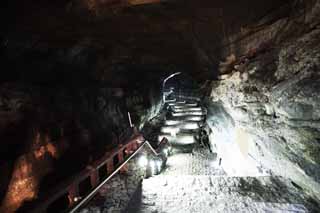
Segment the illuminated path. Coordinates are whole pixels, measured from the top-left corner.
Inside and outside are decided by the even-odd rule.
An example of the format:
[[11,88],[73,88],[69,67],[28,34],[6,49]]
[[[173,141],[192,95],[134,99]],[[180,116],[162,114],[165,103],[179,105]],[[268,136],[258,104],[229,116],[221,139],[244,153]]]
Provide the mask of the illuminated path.
[[[201,124],[204,111],[198,109],[196,104],[189,105],[181,103],[171,103],[173,109],[180,109],[172,111],[172,117],[166,121],[165,125],[162,129],[163,134],[158,137],[167,137],[175,144],[177,149],[186,145],[193,146],[189,153],[183,152],[174,154],[168,158],[167,167],[160,175],[154,176],[143,180],[140,191],[136,193],[129,206],[126,212],[151,213],[201,213],[220,212],[222,213],[231,212],[307,212],[307,209],[302,205],[303,195],[300,195],[299,189],[295,188],[290,181],[275,177],[227,177],[224,172],[217,162],[214,155],[207,150],[198,146],[196,140],[194,139],[195,131],[184,135],[190,137],[183,137],[181,132],[186,132],[185,125],[191,120],[189,127],[197,129],[194,125],[194,120]],[[193,112],[198,112],[198,115],[194,115]]]

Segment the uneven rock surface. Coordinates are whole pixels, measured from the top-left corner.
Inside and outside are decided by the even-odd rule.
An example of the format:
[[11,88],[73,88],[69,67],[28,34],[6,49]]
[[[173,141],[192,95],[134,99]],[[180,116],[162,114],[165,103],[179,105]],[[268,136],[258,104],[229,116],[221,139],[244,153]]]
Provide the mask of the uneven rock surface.
[[[235,66],[229,74],[222,76],[222,80],[213,83],[211,95],[211,106],[209,110],[208,123],[214,132],[212,137],[227,136],[228,139],[220,138],[214,142],[220,148],[229,140],[230,144],[234,143],[238,144],[244,158],[251,158],[258,165],[275,174],[292,179],[303,188],[320,198],[320,123],[320,52],[320,30],[318,24],[310,30],[295,37],[290,37],[284,42],[258,53]],[[224,153],[226,159],[231,157]]]
[[143,126],[145,122],[157,114],[161,106],[161,99],[159,94],[150,89],[144,93],[140,93],[136,90],[126,92],[123,88],[107,88],[103,85],[98,86],[90,84],[80,89],[73,86],[63,84],[59,86],[46,87],[40,84],[31,84],[9,83],[0,85],[0,140],[2,148],[0,150],[0,170],[3,175],[0,179],[0,211],[9,212],[16,211],[26,199],[31,201],[40,197],[43,191],[50,190],[58,183],[84,169],[87,164],[99,158],[107,151],[117,146],[122,133],[128,133],[120,140],[126,140],[129,135],[129,129],[128,112],[131,113],[132,122],[138,126]]
[[162,176],[162,175],[150,179],[144,180],[142,186],[142,197],[140,210],[131,212],[144,212],[142,213],[157,212],[161,213],[168,212],[183,212],[190,213],[195,212],[199,213],[214,212],[308,212],[309,210],[303,205],[305,197],[289,182],[280,178],[272,177],[249,178],[206,176],[202,175],[198,176],[193,175],[187,176],[182,175],[172,176]]
[[[189,146],[189,151],[178,152],[186,145],[183,140],[179,140],[179,144],[175,144],[173,155],[168,158],[166,168],[160,175],[151,177],[142,181],[141,188],[134,194],[126,212],[143,212],[147,213],[154,212],[162,213],[181,212],[199,213],[212,212],[287,212],[291,211],[296,212],[307,212],[316,210],[318,207],[308,195],[304,194],[300,187],[288,179],[272,176],[248,177],[228,177],[217,159],[214,147],[212,147],[214,153],[210,153],[208,148],[201,146],[197,143],[193,143],[191,149]],[[181,107],[186,104],[180,104]],[[193,133],[195,137],[197,133]]]

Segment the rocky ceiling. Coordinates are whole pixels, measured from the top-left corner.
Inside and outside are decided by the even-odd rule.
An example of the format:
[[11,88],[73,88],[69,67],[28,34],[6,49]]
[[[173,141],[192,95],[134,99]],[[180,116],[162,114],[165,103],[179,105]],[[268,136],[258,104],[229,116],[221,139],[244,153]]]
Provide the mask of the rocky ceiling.
[[[2,46],[9,60],[7,65],[11,71],[5,77],[9,79],[29,79],[33,81],[67,81],[71,78],[76,79],[86,79],[102,80],[111,84],[128,86],[127,78],[123,77],[128,75],[134,78],[142,73],[142,82],[148,79],[161,78],[168,73],[178,70],[191,74],[197,80],[215,79],[217,75],[217,66],[222,57],[221,48],[228,43],[229,35],[251,26],[258,20],[268,15],[273,8],[281,8],[287,1],[269,1],[259,2],[250,0],[236,1],[211,1],[207,0],[199,1],[192,0],[186,1],[181,0],[160,2],[146,0],[142,1],[107,1],[97,0],[57,1],[35,1],[9,1],[7,11],[5,9],[7,30],[2,33]],[[274,16],[285,16],[288,11],[287,8]],[[76,76],[70,70],[83,70]],[[58,62],[59,68],[54,67]],[[18,61],[21,66],[16,66]]]

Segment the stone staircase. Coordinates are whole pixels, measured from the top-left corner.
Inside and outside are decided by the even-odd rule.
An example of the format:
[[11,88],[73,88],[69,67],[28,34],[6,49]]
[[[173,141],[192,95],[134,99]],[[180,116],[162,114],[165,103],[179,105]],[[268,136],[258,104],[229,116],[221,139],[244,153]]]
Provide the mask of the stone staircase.
[[179,101],[181,102],[172,102],[168,104],[168,114],[165,122],[161,129],[161,134],[159,135],[158,139],[160,142],[164,136],[171,142],[173,146],[178,146],[191,145],[197,142],[195,137],[198,132],[199,128],[203,125],[204,122],[205,110],[196,102]]
[[[306,196],[291,181],[278,177],[269,176],[251,177],[228,177],[223,170],[218,164],[215,153],[211,153],[203,147],[199,146],[195,137],[200,127],[204,123],[205,110],[198,105],[197,102],[171,102],[168,109],[170,112],[162,128],[159,137],[159,141],[163,137],[167,137],[174,147],[175,151],[173,155],[168,158],[166,169],[159,175],[143,180],[140,190],[138,190],[128,206],[127,212],[150,213],[180,213],[241,212],[308,212],[305,200],[307,200]],[[186,152],[185,147],[189,147]],[[185,150],[180,153],[179,150]]]

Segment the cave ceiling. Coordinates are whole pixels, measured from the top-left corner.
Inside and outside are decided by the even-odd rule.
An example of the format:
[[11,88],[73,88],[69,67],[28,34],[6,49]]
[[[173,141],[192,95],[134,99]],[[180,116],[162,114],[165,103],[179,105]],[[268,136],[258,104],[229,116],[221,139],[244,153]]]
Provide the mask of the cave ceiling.
[[275,8],[288,1],[269,1],[259,2],[250,0],[236,1],[211,1],[207,0],[199,1],[194,0],[184,1],[180,0],[174,1],[142,0],[118,0],[110,1],[96,0],[56,1],[58,2],[32,0],[12,1],[7,3],[7,9],[4,13],[7,18],[6,29],[1,35],[3,41],[2,45],[7,49],[19,46],[14,57],[21,52],[25,53],[27,49],[38,52],[34,57],[43,58],[42,54],[49,54],[53,61],[57,61],[58,54],[65,58],[77,51],[90,56],[85,62],[91,75],[95,79],[109,80],[114,83],[117,78],[120,85],[126,85],[125,76],[136,76],[136,70],[140,70],[140,74],[147,76],[157,75],[160,80],[164,76],[175,71],[183,71],[193,76],[198,81],[215,78],[217,66],[221,59],[220,54],[222,40],[229,34],[238,32],[245,26],[249,26]]

